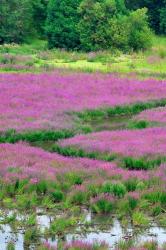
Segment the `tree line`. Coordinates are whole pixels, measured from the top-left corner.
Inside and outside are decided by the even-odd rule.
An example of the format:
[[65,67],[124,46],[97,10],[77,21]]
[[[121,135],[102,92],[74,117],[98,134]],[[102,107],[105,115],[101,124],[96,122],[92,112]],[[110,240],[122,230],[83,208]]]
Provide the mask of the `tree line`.
[[38,36],[47,39],[49,48],[57,47],[58,48],[73,49],[91,51],[102,49],[118,48],[124,51],[133,50],[145,49],[150,46],[152,31],[156,32],[158,34],[166,34],[166,0],[34,0],[0,0],[0,44],[13,42],[16,43],[20,43],[25,42],[28,37]]

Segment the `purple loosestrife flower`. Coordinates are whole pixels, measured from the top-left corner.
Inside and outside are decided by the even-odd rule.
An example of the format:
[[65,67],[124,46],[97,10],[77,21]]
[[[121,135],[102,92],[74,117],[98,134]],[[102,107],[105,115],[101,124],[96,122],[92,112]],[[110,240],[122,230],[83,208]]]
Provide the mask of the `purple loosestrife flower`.
[[134,192],[130,192],[126,195],[136,200],[139,200],[140,196],[140,192],[136,191],[132,191]]
[[[92,173],[92,176],[98,169],[102,169],[105,164],[101,161],[92,160],[88,159],[74,158],[64,157],[55,153],[50,153],[38,148],[28,146],[26,143],[22,143],[12,144],[5,143],[0,145],[0,174],[3,179],[10,182],[11,180],[20,179],[27,179],[25,178],[31,179],[31,182],[36,182],[43,179],[55,180],[57,174],[62,174],[72,172],[83,172],[88,174]],[[114,166],[115,167],[115,163],[109,163],[110,169]],[[82,188],[81,186],[76,188]]]
[[96,243],[85,242],[81,240],[77,240],[70,243],[68,243],[64,246],[64,250],[74,249],[83,250],[87,250],[102,249],[106,250],[108,249],[108,245],[104,242],[96,242],[98,243],[94,242]]
[[141,180],[148,180],[155,177],[160,181],[161,185],[164,185],[166,177],[166,164],[162,164],[161,166],[156,169],[147,171],[139,170],[140,171],[123,169],[119,167],[113,162],[105,162],[97,160],[93,160],[84,158],[76,158],[64,157],[56,153],[50,153],[43,150],[42,149],[29,146],[27,143],[20,143],[12,144],[4,143],[0,145],[0,176],[4,181],[9,182],[14,181],[17,179],[29,179],[32,183],[36,183],[43,179],[54,181],[56,180],[56,176],[63,176],[67,173],[80,173],[84,177],[85,175],[85,182],[84,184],[75,186],[75,190],[85,191],[87,186],[86,183],[93,184],[101,186],[103,182],[107,179],[117,179],[121,181],[125,181],[131,179],[131,178]]
[[100,194],[97,196],[91,199],[91,203],[93,204],[96,203],[101,200],[105,200],[113,203],[115,202],[115,197],[106,193],[107,194],[102,194],[104,193]]
[[146,120],[150,122],[153,122],[164,123],[165,125],[166,121],[166,107],[158,107],[160,108],[155,108],[150,110],[146,110],[142,112],[134,118],[136,119],[134,120]]
[[148,129],[136,130],[127,130],[111,131],[107,131],[97,132],[85,135],[78,135],[72,138],[60,141],[59,143],[62,147],[71,146],[77,147],[82,149],[88,152],[96,152],[114,154],[121,156],[130,156],[136,158],[146,156],[154,156],[165,155],[166,149],[166,128],[146,128]]
[[[149,80],[123,79],[109,74],[107,75],[103,75],[98,73],[94,74],[77,73],[69,74],[61,74],[58,70],[52,73],[34,74],[27,73],[25,74],[1,73],[0,76],[0,132],[12,128],[18,131],[41,129],[52,129],[73,128],[74,125],[72,116],[67,115],[67,112],[76,111],[82,111],[86,109],[94,109],[98,108],[111,107],[139,102],[144,102],[150,100],[156,100],[165,98],[166,94],[166,81]],[[12,65],[15,67],[26,67],[24,66]]]

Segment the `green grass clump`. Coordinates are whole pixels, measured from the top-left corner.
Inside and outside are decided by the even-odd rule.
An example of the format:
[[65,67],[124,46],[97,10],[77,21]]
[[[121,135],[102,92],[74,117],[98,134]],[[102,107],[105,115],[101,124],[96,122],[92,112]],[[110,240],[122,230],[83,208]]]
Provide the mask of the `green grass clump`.
[[11,241],[7,244],[7,250],[15,250],[15,243]]
[[50,233],[54,235],[56,234],[57,235],[65,235],[66,232],[77,225],[77,218],[73,217],[69,218],[59,218],[52,222],[49,229]]
[[51,193],[51,197],[52,201],[58,203],[56,202],[60,202],[64,199],[64,195],[63,192],[59,190],[56,190]]
[[126,189],[125,185],[122,183],[118,182],[112,183],[114,182],[110,183],[112,182],[106,182],[102,187],[102,192],[107,193],[109,193],[119,198],[125,197],[123,196],[125,195],[127,190]]
[[31,131],[20,133],[18,133],[14,130],[9,130],[5,132],[0,134],[0,143],[4,143],[6,142],[11,143],[15,143],[19,141],[26,141],[32,143],[32,142],[43,141],[56,141],[59,139],[63,139],[68,138],[74,136],[74,132],[66,130],[56,131]]
[[149,220],[144,214],[144,213],[136,211],[136,212],[133,213],[132,217],[133,225],[136,226],[148,226],[149,224]]
[[160,205],[155,205],[152,209],[152,216],[158,216],[162,213],[162,209]]
[[124,169],[125,168],[132,170],[149,170],[155,168],[155,167],[160,165],[163,162],[165,162],[166,158],[165,156],[161,157],[157,157],[156,159],[146,159],[145,157],[139,158],[127,157],[119,156],[113,153],[111,154],[107,153],[103,153],[96,151],[88,152],[80,148],[75,148],[77,147],[71,146],[63,147],[57,144],[54,144],[51,148],[50,152],[56,152],[64,156],[72,157],[87,158],[101,160],[110,162],[114,160],[120,159],[121,165]]
[[62,147],[57,144],[56,144],[52,146],[51,152],[56,152],[64,156],[79,157],[79,158],[83,157],[84,158],[97,159],[107,161],[113,161],[116,157],[113,153],[112,155],[106,154],[101,154],[98,152],[87,152],[82,149],[77,148],[70,146],[66,147]]
[[128,129],[144,129],[148,127],[150,127],[150,122],[143,120],[139,120],[141,121],[130,121],[127,126]]
[[[90,121],[96,119],[101,119],[111,117],[117,115],[121,116],[122,115],[135,115],[145,110],[159,107],[163,107],[166,106],[166,99],[160,99],[162,100],[148,101],[150,102],[141,103],[141,102],[128,105],[111,107],[103,109],[90,110],[86,110],[82,112],[76,113],[77,116],[84,121]],[[146,126],[145,122],[142,122],[138,125]]]
[[114,207],[115,205],[113,200],[112,200],[107,196],[98,196],[92,200],[91,203],[91,208],[93,213],[102,214],[107,214],[113,212]]
[[127,240],[120,240],[117,245],[117,248],[115,249],[120,250],[127,250],[132,249],[132,248],[134,245],[134,241],[130,239],[130,240],[125,241]]
[[25,231],[24,238],[24,242],[25,246],[29,246],[31,243],[32,242],[37,242],[40,235],[38,228],[34,227],[33,226],[30,230],[30,228]]
[[158,191],[156,190],[152,191],[150,191],[145,194],[144,197],[146,199],[152,204],[160,203],[161,205],[166,206],[166,192],[163,190],[164,191],[160,190]]
[[138,183],[138,180],[135,178],[129,178],[131,179],[127,179],[124,184],[125,184],[126,187],[128,192],[132,192],[135,191]]
[[29,216],[26,221],[26,224],[28,227],[35,226],[37,222],[36,219],[36,214],[33,214]]
[[85,191],[77,190],[75,191],[72,192],[72,193],[69,197],[70,202],[73,204],[78,205],[82,205],[86,203],[87,201],[87,193]]
[[122,160],[123,163],[122,164],[124,167],[125,168],[132,170],[147,170],[152,169],[157,166],[159,166],[162,162],[162,161],[166,160],[165,159],[164,155],[162,159],[162,157],[158,157],[158,158],[153,160],[149,159],[139,158],[138,159],[130,157],[124,157]]
[[129,207],[132,211],[133,210],[137,207],[138,203],[138,199],[136,199],[130,196],[128,196]]
[[145,249],[150,250],[158,250],[158,248],[159,250],[158,245],[156,241],[151,241],[144,243],[143,246]]

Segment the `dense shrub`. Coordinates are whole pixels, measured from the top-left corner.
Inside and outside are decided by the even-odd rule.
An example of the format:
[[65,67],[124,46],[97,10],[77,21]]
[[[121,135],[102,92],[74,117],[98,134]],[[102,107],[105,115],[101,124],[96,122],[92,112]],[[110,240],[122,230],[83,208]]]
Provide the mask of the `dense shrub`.
[[70,49],[78,48],[79,46],[79,35],[76,26],[79,20],[79,16],[77,12],[77,9],[79,5],[81,0],[50,0],[48,6],[48,10],[46,24],[46,36],[47,34],[49,48],[53,48],[54,47]]
[[[166,34],[166,7],[164,9],[163,7],[160,11],[160,29],[161,33]],[[166,5],[166,1],[165,4]]]
[[55,191],[51,193],[52,200],[55,202],[59,202],[62,201],[64,197],[63,192],[62,192],[59,190],[55,190]]
[[166,32],[166,1],[164,0],[125,0],[125,1],[127,8],[135,10],[139,8],[141,8],[146,7],[148,10],[148,14],[151,27],[157,32],[155,33],[161,33],[165,34]]
[[43,36],[44,34],[44,30],[45,22],[47,15],[47,5],[49,1],[50,0],[30,0],[32,3],[32,10],[33,20],[33,24],[36,30],[39,34]]
[[91,200],[91,208],[94,213],[108,213],[112,212],[112,211],[114,207],[114,202],[115,202],[113,197],[107,194],[103,195],[100,195],[96,197]]
[[[125,6],[123,1],[109,1],[105,0],[95,1],[87,0],[83,0],[79,8],[79,12],[81,17],[78,27],[80,35],[81,45],[82,43],[82,48],[87,51],[103,49],[107,49],[111,47],[112,45],[112,35],[116,28],[117,29],[116,33],[119,37],[123,36],[121,33],[123,33],[123,31],[119,29],[119,22],[114,19],[113,17],[126,12]],[[115,43],[118,39],[118,38],[114,36]],[[113,31],[111,28],[113,26]],[[111,25],[112,21],[113,25]],[[120,31],[119,35],[118,31]]]
[[105,183],[104,184],[102,188],[102,190],[104,193],[108,193],[112,194],[117,197],[120,198],[124,196],[126,192],[126,187],[124,186],[125,185],[119,182],[112,183],[108,182],[107,182]]
[[147,9],[143,8],[145,9],[139,9],[135,11],[131,12],[131,13],[129,16],[128,21],[130,25],[129,26],[129,47],[134,49],[135,50],[146,49],[150,47],[151,47],[152,35],[152,34],[148,26],[148,21],[146,13],[147,13]]
[[6,43],[16,42],[15,43],[23,42],[28,35],[32,32],[32,22],[33,18],[31,1],[27,0],[0,0],[0,44],[5,42]]
[[81,17],[78,27],[80,33],[80,37],[82,48],[87,51],[103,49],[116,48],[120,49],[124,51],[131,49],[136,50],[141,49],[145,49],[150,46],[151,36],[151,32],[148,26],[147,16],[146,13],[146,9],[140,9],[135,11],[129,12],[125,7],[124,1],[113,1],[101,0],[95,1],[87,0],[83,0],[79,8],[79,12]]

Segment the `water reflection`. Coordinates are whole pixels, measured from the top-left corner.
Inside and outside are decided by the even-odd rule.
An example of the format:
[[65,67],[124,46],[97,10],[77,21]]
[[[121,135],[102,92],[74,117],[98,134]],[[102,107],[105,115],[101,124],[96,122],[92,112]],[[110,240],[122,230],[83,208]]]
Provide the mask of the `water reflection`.
[[[166,229],[158,227],[156,223],[152,223],[150,228],[142,229],[134,228],[129,220],[128,227],[124,228],[116,217],[100,216],[94,216],[90,211],[83,210],[85,216],[84,219],[78,226],[75,230],[62,237],[55,237],[47,239],[47,240],[52,246],[56,246],[59,242],[70,242],[73,240],[84,240],[93,243],[96,239],[99,241],[104,241],[109,244],[111,250],[120,240],[124,240],[133,239],[137,243],[141,244],[144,242],[154,240],[158,242],[159,246],[166,242]],[[0,250],[7,250],[7,243],[11,241],[15,244],[15,249],[18,250],[30,249],[35,249],[36,242],[31,242],[29,246],[25,245],[24,239],[24,235],[26,228],[21,228],[17,227],[17,231],[14,226],[8,225],[1,225],[0,230]],[[53,214],[48,216],[47,214],[37,213],[37,223],[42,233],[47,228],[49,228],[51,222],[54,218]],[[40,238],[37,243],[41,242],[45,242],[46,239]],[[19,215],[17,219],[25,219],[23,215]],[[8,214],[6,211],[5,215],[12,215],[11,210]]]

